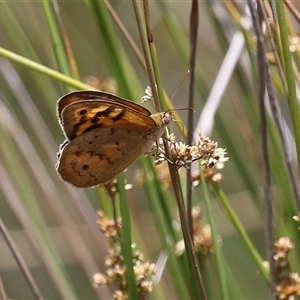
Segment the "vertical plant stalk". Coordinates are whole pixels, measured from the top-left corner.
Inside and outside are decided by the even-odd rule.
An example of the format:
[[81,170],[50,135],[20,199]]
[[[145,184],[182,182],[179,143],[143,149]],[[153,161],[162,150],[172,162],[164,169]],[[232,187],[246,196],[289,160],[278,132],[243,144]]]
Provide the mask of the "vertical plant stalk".
[[125,178],[124,171],[118,177],[118,185],[119,199],[120,211],[122,219],[123,226],[122,243],[121,241],[122,248],[122,252],[124,256],[124,261],[126,265],[126,272],[128,288],[128,295],[129,299],[138,299],[137,289],[133,265],[133,258],[131,236],[131,229],[130,214],[127,202],[126,195],[125,186],[124,182]]
[[[182,230],[188,257],[189,259],[189,267],[194,275],[196,279],[198,291],[201,295],[201,299],[206,299],[204,287],[199,268],[199,266],[195,252],[191,235],[189,230],[188,225],[184,204],[183,197],[178,174],[177,170],[175,165],[171,163],[173,160],[171,155],[169,146],[165,137],[164,140],[164,145],[166,153],[166,157],[168,158],[169,162],[168,164],[173,187],[178,208],[179,212]],[[159,99],[164,103],[164,92],[162,87],[162,83],[157,57],[156,49],[154,43],[152,31],[151,27],[150,14],[148,0],[144,0],[144,11],[147,37],[149,46],[153,70],[156,81]]]
[[8,299],[7,296],[2,280],[1,276],[0,278],[0,299],[2,300],[6,300]]
[[224,265],[225,261],[222,259],[222,255],[220,247],[219,247],[217,230],[216,225],[214,220],[213,211],[209,194],[208,187],[203,169],[201,169],[201,164],[199,164],[201,184],[203,191],[203,195],[206,208],[207,218],[210,224],[211,231],[214,251],[214,256],[216,263],[217,268],[216,272],[219,277],[221,293],[222,299],[229,299],[228,281],[226,277],[225,269]]
[[[140,37],[144,56],[146,67],[147,72],[150,83],[151,88],[156,110],[161,112],[161,105],[158,97],[155,79],[154,72],[150,58],[149,49],[147,41],[147,37],[145,35],[139,11],[138,5],[136,0],[132,1],[134,9],[138,27]],[[145,19],[149,21],[150,16],[149,14]],[[147,22],[146,20],[147,31],[148,33],[149,25],[147,27]]]
[[[295,138],[297,155],[298,163],[298,170],[300,170],[300,118],[298,101],[297,97],[296,92],[295,78],[292,65],[292,57],[290,51],[288,38],[289,38],[285,13],[284,2],[282,1],[275,1],[277,15],[278,19],[278,23],[280,31],[280,35],[282,51],[283,63],[285,76],[287,80],[288,90],[288,101],[290,108],[290,112],[292,117],[293,127]],[[298,208],[300,211],[300,203],[298,203]]]
[[165,101],[164,90],[162,84],[162,80],[159,68],[159,61],[158,63],[156,48],[154,42],[152,30],[151,25],[150,13],[148,0],[143,0],[143,5],[144,13],[146,28],[147,39],[151,60],[151,66],[153,69],[154,78],[155,82],[155,94],[153,94],[153,95],[157,94],[158,98],[157,99],[157,104],[154,96],[155,105],[157,110],[162,111],[161,106],[163,106],[163,110],[166,110],[165,105]]
[[70,71],[68,62],[63,44],[61,38],[56,18],[55,17],[53,9],[51,2],[47,1],[41,1],[42,7],[43,7],[47,22],[50,33],[52,44],[54,51],[54,52],[59,69],[62,73],[70,76]]
[[74,56],[69,38],[65,28],[63,20],[61,16],[59,6],[57,0],[52,0],[52,2],[57,22],[59,31],[60,33],[62,44],[63,44],[66,55],[66,57],[68,61],[70,72],[73,78],[80,79],[76,62]]
[[[276,3],[277,9],[278,21],[279,25],[283,56],[284,56],[284,69],[285,75],[287,79],[288,93],[288,99],[290,107],[290,111],[292,116],[293,126],[295,137],[296,147],[298,162],[298,173],[299,175],[300,163],[300,124],[299,107],[297,98],[296,93],[295,83],[292,65],[292,61],[291,54],[289,48],[288,35],[285,18],[285,13],[284,6],[283,2],[281,3]],[[298,215],[300,215],[300,200],[299,191],[295,190],[295,187],[297,187],[296,179],[292,181],[296,197],[298,209]]]
[[255,247],[250,237],[242,223],[235,212],[229,200],[222,189],[221,190],[219,184],[211,183],[214,190],[220,202],[222,209],[227,216],[231,223],[235,228],[240,236],[246,247],[249,251],[255,262],[259,271],[265,279],[268,284],[270,280],[269,277],[269,272],[263,262],[264,261],[257,249]]
[[[192,267],[196,280],[200,294],[202,299],[206,299],[204,288],[200,272],[198,263],[194,249],[192,238],[189,230],[186,215],[181,187],[179,178],[178,173],[174,164],[169,163],[169,168],[176,200],[179,212],[183,234],[184,239],[187,251],[187,255],[189,259],[189,266]],[[149,10],[148,1],[144,0],[144,6],[145,16],[147,27],[147,34],[151,57],[157,57],[156,53],[156,49],[154,44],[152,31],[150,25],[150,14]],[[152,60],[153,64],[154,73],[155,75],[159,97],[159,99],[164,99],[164,95],[163,90],[161,86],[161,78],[159,70],[159,67],[157,63],[157,59]],[[166,155],[169,161],[172,161],[172,157],[170,153],[168,142],[164,138],[164,146],[166,151]]]
[[[199,6],[197,0],[193,0],[192,3],[190,19],[190,45],[191,49],[190,56],[190,75],[189,94],[189,98],[188,107],[193,108],[194,106],[194,98],[195,78],[195,74],[197,50],[198,33],[199,25]],[[187,176],[186,180],[187,190],[187,216],[190,233],[193,241],[193,231],[192,208],[192,191],[193,193],[191,174],[191,162],[188,167],[186,172]],[[192,144],[193,137],[194,123],[194,113],[190,108],[188,111],[187,142],[188,146]]]
[[[176,200],[179,213],[182,231],[185,245],[189,264],[189,268],[192,270],[195,277],[200,295],[203,300],[207,299],[202,278],[199,267],[191,234],[189,228],[183,199],[179,176],[177,171],[175,165],[169,162],[168,164],[173,188]],[[169,146],[166,140],[164,138],[164,146],[166,151],[166,155],[169,160],[172,159]]]
[[[271,27],[271,26],[268,21],[267,23],[266,21],[266,35],[269,35],[270,39],[267,41],[270,43],[271,51],[272,51],[275,58],[275,62],[277,67],[279,77],[280,77],[286,97],[288,97],[288,88],[283,68],[278,52],[276,50],[276,45],[274,39],[272,38],[273,34]],[[274,19],[274,15],[270,13],[270,8],[268,4],[266,2],[259,0],[262,12],[263,18],[264,20],[273,19]],[[277,30],[277,23],[275,27]],[[278,30],[275,32],[278,33]]]
[[[103,1],[112,17],[115,22],[123,35],[125,39],[126,39],[132,50],[136,56],[142,68],[147,72],[144,58],[140,50],[132,37],[121,20],[108,0],[105,0]],[[138,16],[136,15],[137,22],[140,35],[141,37],[141,33],[139,25],[142,23],[138,21],[137,17],[139,17],[139,13]],[[136,13],[136,2],[134,2],[134,9]]]
[[44,298],[41,293],[33,277],[30,272],[30,271],[21,255],[18,250],[16,246],[10,236],[5,225],[2,221],[2,219],[0,219],[0,230],[3,236],[5,241],[16,261],[19,267],[33,294],[35,299],[39,300],[43,300]]
[[[300,191],[295,167],[292,161],[291,154],[289,150],[288,142],[286,137],[284,127],[280,115],[280,107],[276,99],[274,90],[272,85],[270,81],[267,81],[266,83],[269,96],[271,110],[280,136],[283,148],[285,161],[286,161],[287,167],[295,197],[298,210],[298,215],[300,215]],[[272,39],[270,39],[271,45],[272,45],[272,49],[276,58],[276,62],[279,74],[285,91],[286,97],[288,97],[288,89],[287,84],[280,62],[279,57],[276,51],[274,43]],[[265,10],[265,3],[260,0],[260,7],[262,11],[263,17],[264,19],[268,19]],[[268,33],[271,38],[272,35],[268,25],[267,27]]]
[[254,30],[257,38],[257,56],[259,83],[259,107],[261,122],[261,133],[262,151],[262,155],[264,182],[264,193],[266,217],[266,239],[267,255],[269,263],[270,273],[270,279],[271,299],[276,300],[276,296],[275,269],[273,257],[274,257],[273,242],[273,206],[271,192],[271,181],[269,160],[268,153],[267,119],[266,116],[265,99],[266,84],[270,85],[270,77],[264,49],[264,40],[259,17],[258,10],[261,14],[261,10],[259,2],[256,11],[255,3],[250,0],[248,0],[248,5],[249,5],[253,23]]
[[293,15],[296,20],[300,23],[300,14],[296,7],[293,4],[290,0],[284,0],[284,4],[285,3],[287,7]]

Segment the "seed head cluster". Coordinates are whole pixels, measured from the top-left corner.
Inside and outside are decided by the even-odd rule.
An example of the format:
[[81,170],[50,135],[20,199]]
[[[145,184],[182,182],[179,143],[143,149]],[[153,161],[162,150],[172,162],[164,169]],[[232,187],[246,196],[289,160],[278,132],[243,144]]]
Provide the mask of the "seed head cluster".
[[[203,172],[211,177],[214,173],[214,169],[219,169],[223,168],[225,162],[229,159],[227,156],[226,149],[220,148],[218,147],[218,143],[214,141],[207,137],[204,137],[199,131],[199,140],[196,145],[188,145],[182,142],[176,142],[176,138],[173,134],[169,135],[168,139],[172,157],[173,161],[171,162],[176,165],[178,169],[182,167],[189,168],[190,164],[194,161],[200,160],[200,163],[203,168]],[[163,146],[163,142],[161,138],[158,144],[155,144],[149,153],[155,158],[155,162],[157,165],[167,160]]]
[[292,299],[296,299],[295,296],[300,296],[300,277],[298,273],[292,273],[290,269],[290,265],[289,261],[288,256],[291,250],[293,250],[294,246],[290,238],[286,237],[281,237],[278,241],[274,242],[274,253],[275,271],[276,281],[277,283],[276,288],[277,294],[279,299],[288,300]]
[[[117,288],[113,295],[113,299],[118,300],[128,300],[127,287],[127,282],[126,273],[127,271],[120,245],[117,240],[118,235],[122,229],[122,222],[119,220],[115,221],[106,217],[102,211],[98,211],[98,223],[102,232],[109,240],[110,247],[107,252],[105,259],[105,264],[107,268],[105,272],[95,274],[93,279],[95,287],[102,285],[115,285]],[[155,272],[155,264],[145,261],[143,254],[139,251],[135,250],[133,253],[133,260],[135,280],[136,282],[139,299],[147,299],[147,295],[151,293],[153,289],[153,283],[151,279]]]
[[[203,256],[208,255],[214,252],[214,248],[212,239],[211,228],[209,224],[204,224],[202,220],[202,215],[201,211],[199,207],[193,207],[192,211],[193,227],[193,237],[194,241],[195,251]],[[184,253],[185,249],[184,242],[185,241],[181,240],[175,244],[175,253],[179,256]],[[221,239],[222,238],[218,237],[219,244],[221,245],[222,243]]]

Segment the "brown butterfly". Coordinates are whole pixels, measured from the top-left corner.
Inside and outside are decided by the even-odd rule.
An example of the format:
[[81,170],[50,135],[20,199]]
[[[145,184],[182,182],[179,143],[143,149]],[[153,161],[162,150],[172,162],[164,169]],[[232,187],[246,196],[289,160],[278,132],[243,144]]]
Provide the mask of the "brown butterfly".
[[58,172],[64,180],[78,187],[89,187],[103,184],[112,179],[125,169],[142,155],[151,149],[153,143],[159,139],[162,135],[166,126],[172,121],[172,116],[170,112],[162,112],[153,114],[145,108],[128,100],[122,98],[112,94],[96,91],[76,91],[68,94],[59,99],[57,105],[57,112],[60,124],[67,139],[60,147],[56,168]]

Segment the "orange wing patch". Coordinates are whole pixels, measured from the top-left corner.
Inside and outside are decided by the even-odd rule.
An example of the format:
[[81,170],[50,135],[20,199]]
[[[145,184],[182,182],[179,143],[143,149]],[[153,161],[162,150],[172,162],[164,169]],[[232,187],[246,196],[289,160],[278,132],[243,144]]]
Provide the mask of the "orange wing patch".
[[62,122],[66,136],[71,140],[89,131],[103,126],[107,127],[135,125],[145,127],[153,126],[155,123],[149,116],[139,113],[129,107],[126,107],[120,104],[112,103],[103,103],[104,101],[97,100],[99,101],[81,101],[68,105],[70,106],[65,107],[61,114]]

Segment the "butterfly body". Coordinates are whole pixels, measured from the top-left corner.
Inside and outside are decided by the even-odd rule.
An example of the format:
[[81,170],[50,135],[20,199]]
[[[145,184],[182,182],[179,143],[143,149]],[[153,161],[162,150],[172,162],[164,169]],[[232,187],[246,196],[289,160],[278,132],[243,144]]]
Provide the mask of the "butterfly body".
[[58,172],[64,180],[78,187],[88,187],[106,183],[117,175],[150,149],[155,141],[160,138],[164,131],[166,125],[170,124],[171,118],[169,113],[157,113],[152,115],[146,108],[127,100],[114,95],[102,92],[90,91],[81,91],[68,94],[59,99],[57,107],[60,123],[67,138],[66,142],[62,144],[58,157],[58,162],[56,167]]

